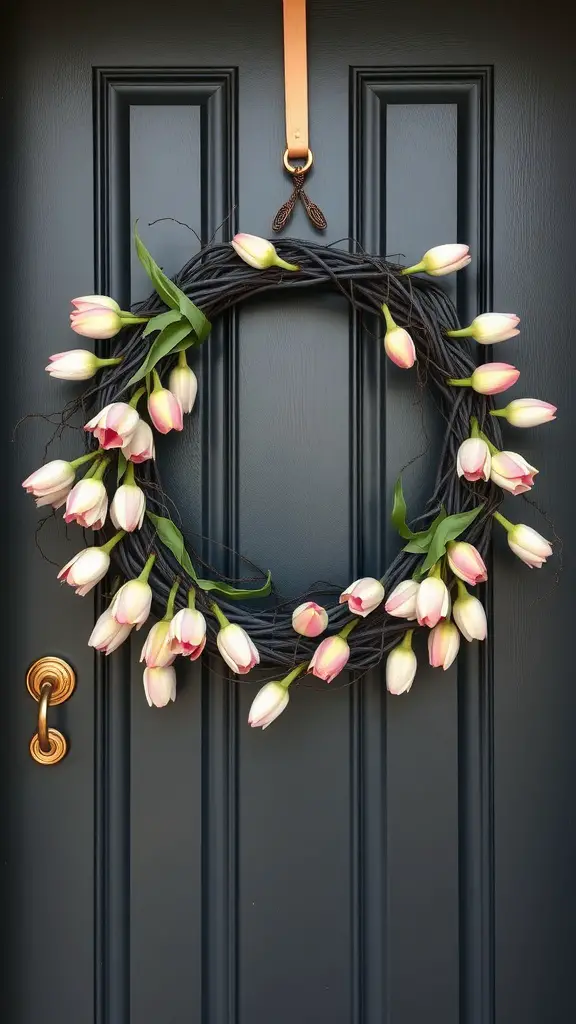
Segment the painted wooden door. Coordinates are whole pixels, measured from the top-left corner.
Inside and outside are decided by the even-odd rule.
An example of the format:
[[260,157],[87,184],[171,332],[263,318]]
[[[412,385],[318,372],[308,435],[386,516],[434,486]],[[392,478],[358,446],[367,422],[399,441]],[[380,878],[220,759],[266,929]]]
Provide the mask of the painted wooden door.
[[[131,250],[130,227],[136,217],[160,264],[174,273],[197,246],[193,234],[164,217],[185,221],[205,237],[228,238],[237,228],[264,236],[289,187],[280,170],[283,136],[281,4],[264,0],[80,5],[33,0],[14,7],[5,37],[3,305],[4,574],[3,797],[3,1019],[9,1024],[294,1024],[493,1024],[563,1024],[576,1014],[571,955],[576,941],[575,694],[569,649],[574,600],[569,446],[576,426],[572,361],[575,144],[573,46],[558,20],[531,16],[521,3],[381,3],[376,0],[309,0],[310,127],[317,162],[310,190],[328,216],[328,240],[355,238],[367,249],[416,259],[433,243],[466,240],[475,256],[469,270],[446,283],[464,317],[488,308],[518,311],[523,335],[505,346],[505,357],[523,368],[517,393],[558,403],[561,415],[551,428],[506,434],[541,470],[533,504],[510,498],[509,510],[548,536],[566,539],[564,561],[537,574],[522,567],[497,535],[487,594],[491,642],[468,647],[456,670],[422,670],[408,699],[387,698],[381,672],[328,693],[307,683],[296,688],[289,712],[262,735],[245,725],[254,684],[225,679],[220,664],[190,668],[170,709],[149,710],[142,691],[138,644],[103,663],[86,647],[95,605],[57,587],[56,570],[80,546],[53,520],[33,543],[38,516],[18,484],[40,459],[53,427],[42,418],[19,418],[60,408],[64,390],[42,372],[48,354],[73,345],[66,321],[69,296],[103,289],[129,303],[150,291]],[[266,300],[243,309],[232,332],[217,330],[199,361],[200,406],[183,435],[159,445],[164,479],[189,531],[196,530],[272,569],[281,591],[294,595],[318,578],[341,582],[384,568],[398,547],[388,519],[392,485],[403,465],[424,452],[405,475],[412,507],[429,491],[441,426],[409,376],[390,371],[378,346],[351,333],[347,309],[335,298],[309,296],[305,302]],[[72,747],[59,767],[38,767],[27,752],[37,710],[24,685],[28,664],[49,652],[67,658],[78,671],[77,693],[53,715]],[[312,229],[298,209],[291,232],[309,238]],[[73,455],[80,439],[69,429],[57,450]]]

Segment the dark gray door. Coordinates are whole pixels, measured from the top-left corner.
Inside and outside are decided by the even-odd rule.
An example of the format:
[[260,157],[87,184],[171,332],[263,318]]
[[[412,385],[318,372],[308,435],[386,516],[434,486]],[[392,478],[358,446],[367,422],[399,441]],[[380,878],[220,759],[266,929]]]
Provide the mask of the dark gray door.
[[[328,216],[330,241],[355,236],[368,250],[404,254],[412,264],[430,244],[468,241],[475,258],[467,273],[446,281],[464,316],[492,308],[521,313],[524,332],[501,356],[522,366],[522,393],[558,403],[561,415],[551,428],[515,433],[510,443],[540,467],[535,506],[510,498],[516,518],[567,540],[563,573],[527,571],[497,538],[488,593],[491,641],[484,651],[471,644],[456,671],[421,671],[408,699],[386,698],[381,671],[348,688],[316,689],[309,679],[295,690],[289,713],[263,734],[249,731],[245,719],[255,685],[224,679],[220,664],[191,667],[170,709],[149,710],[142,691],[137,644],[102,664],[85,645],[96,609],[56,586],[56,570],[76,549],[59,520],[41,533],[45,559],[33,542],[37,516],[18,483],[40,461],[51,426],[35,417],[11,433],[20,416],[57,410],[64,391],[42,372],[48,354],[74,345],[66,322],[69,297],[103,288],[129,303],[150,291],[131,252],[130,224],[138,216],[145,240],[168,272],[177,271],[197,244],[192,234],[170,221],[147,227],[156,218],[173,217],[225,240],[237,228],[264,236],[289,187],[278,166],[283,148],[281,4],[261,1],[29,3],[14,5],[4,68],[6,178],[2,323],[5,511],[3,704],[3,1020],[8,1024],[442,1024],[561,1024],[574,1019],[576,698],[570,645],[575,607],[568,448],[576,427],[573,394],[575,147],[573,42],[558,20],[531,17],[522,3],[382,3],[377,0],[309,0],[310,103],[315,169],[309,190]],[[397,548],[388,520],[392,483],[405,463],[427,449],[405,476],[412,508],[423,501],[430,486],[440,426],[408,374],[387,373],[380,347],[351,333],[347,310],[336,299],[308,297],[305,302],[266,301],[243,309],[229,333],[216,329],[199,362],[201,407],[183,435],[160,444],[162,473],[190,531],[197,530],[271,568],[282,592],[295,595],[317,578],[341,583],[384,567]],[[36,709],[24,686],[27,665],[48,652],[66,657],[78,671],[78,691],[52,718],[72,744],[68,758],[55,768],[39,767],[28,754]],[[311,231],[300,208],[290,233],[308,238]],[[59,450],[75,453],[79,439],[66,430]]]

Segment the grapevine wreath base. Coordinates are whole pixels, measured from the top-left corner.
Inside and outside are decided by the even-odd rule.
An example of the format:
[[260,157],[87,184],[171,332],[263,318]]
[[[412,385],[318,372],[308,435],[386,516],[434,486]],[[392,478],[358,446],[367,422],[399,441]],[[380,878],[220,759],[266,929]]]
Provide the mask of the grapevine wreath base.
[[[392,693],[408,692],[417,667],[411,641],[414,628],[427,631],[430,663],[447,668],[457,654],[461,634],[468,640],[486,637],[486,619],[479,601],[465,589],[486,579],[485,558],[495,517],[507,531],[510,548],[530,566],[540,566],[552,552],[549,543],[528,527],[512,523],[498,512],[505,491],[514,495],[530,490],[537,471],[515,452],[504,452],[498,415],[519,426],[532,426],[554,418],[555,407],[536,399],[520,399],[497,411],[492,396],[514,384],[520,373],[506,362],[476,365],[469,338],[486,345],[517,335],[518,318],[510,314],[483,313],[463,329],[453,304],[434,278],[464,268],[470,261],[466,245],[442,245],[429,250],[418,265],[405,269],[381,257],[298,240],[270,241],[238,234],[231,243],[209,245],[193,256],[172,282],[162,273],[135,231],[137,253],[155,287],[153,296],[128,313],[108,296],[83,296],[73,301],[71,326],[79,335],[106,340],[104,359],[82,349],[52,356],[47,370],[55,377],[82,381],[100,375],[61,415],[66,423],[78,412],[96,414],[86,424],[87,452],[72,463],[56,460],[40,468],[23,483],[40,505],[65,506],[64,519],[99,531],[95,546],[77,554],[59,574],[83,596],[107,574],[111,562],[126,582],[116,593],[89,640],[94,647],[109,654],[153,613],[160,618],[144,643],[145,689],[149,703],[162,706],[176,695],[175,657],[220,653],[231,670],[243,676],[259,662],[284,678],[264,686],[253,703],[250,724],[266,726],[286,707],[290,682],[307,671],[329,682],[345,667],[361,672],[377,667],[388,650],[387,683]],[[372,566],[373,575],[354,582],[342,595],[333,587],[317,584],[296,600],[283,600],[273,592],[269,574],[245,584],[220,576],[184,538],[170,514],[171,502],[163,491],[152,431],[182,430],[184,414],[192,410],[198,384],[185,354],[206,342],[213,320],[259,294],[304,292],[329,291],[342,295],[365,324],[365,344],[384,344],[385,353],[400,369],[415,369],[416,384],[429,389],[445,425],[434,489],[420,515],[408,527],[401,483],[396,484],[392,519],[405,544],[389,567]]]

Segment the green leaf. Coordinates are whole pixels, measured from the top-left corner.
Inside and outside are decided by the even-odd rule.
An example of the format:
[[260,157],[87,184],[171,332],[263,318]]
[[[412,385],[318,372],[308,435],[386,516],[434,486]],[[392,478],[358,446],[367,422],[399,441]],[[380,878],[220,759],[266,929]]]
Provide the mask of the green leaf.
[[232,599],[238,600],[264,597],[269,595],[271,591],[271,574],[269,570],[265,583],[261,587],[252,589],[242,588],[237,588],[230,584],[222,581],[218,581],[198,579],[196,581],[199,588],[205,591],[216,591],[225,595]]
[[421,576],[427,572],[445,553],[448,542],[455,539],[469,527],[484,507],[483,504],[468,512],[459,513],[445,518],[437,527],[432,538],[426,559],[420,569]]
[[196,583],[198,579],[189,555],[185,547],[183,535],[176,525],[170,519],[147,512],[147,516],[155,526],[158,536],[161,541],[173,554],[179,563],[191,577]]
[[126,385],[128,387],[140,381],[150,372],[160,359],[170,354],[176,346],[193,332],[187,321],[180,318],[177,322],[170,324],[163,329],[152,344],[144,361]]
[[121,450],[118,454],[117,473],[117,485],[120,484],[127,470],[128,466],[128,462]]
[[403,491],[401,476],[395,483],[393,507],[391,515],[392,522],[398,533],[405,539],[411,540],[417,535],[406,525],[406,515],[407,509]]
[[200,309],[167,277],[156,263],[140,238],[135,224],[134,231],[135,245],[138,257],[161,299],[173,310],[178,310],[188,321],[200,342],[204,341],[210,332],[211,325]]
[[413,539],[402,549],[411,553],[419,553],[423,554],[427,552],[435,532],[440,523],[447,517],[447,513],[443,505],[439,514],[435,517],[427,531],[413,535]]
[[143,333],[143,337],[147,337],[152,333],[156,331],[161,331],[165,327],[181,318],[181,313],[177,310],[169,310],[150,319]]

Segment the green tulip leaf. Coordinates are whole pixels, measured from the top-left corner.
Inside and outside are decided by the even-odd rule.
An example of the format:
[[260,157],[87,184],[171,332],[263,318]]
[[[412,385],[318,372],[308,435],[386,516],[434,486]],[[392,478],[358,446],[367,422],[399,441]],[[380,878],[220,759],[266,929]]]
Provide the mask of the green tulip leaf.
[[181,319],[182,315],[179,310],[169,310],[169,311],[159,314],[149,320],[143,333],[143,337],[147,337],[153,332],[162,330],[167,326]]
[[440,512],[432,522],[427,531],[414,535],[412,540],[402,549],[411,553],[425,554],[428,550],[435,532],[441,522],[447,517],[447,513],[443,505]]
[[199,342],[204,342],[210,331],[211,325],[200,309],[181,291],[176,284],[167,277],[156,263],[140,238],[135,224],[134,231],[135,245],[138,257],[161,299],[173,310],[178,310],[187,320],[194,331]]
[[464,532],[476,518],[483,508],[483,503],[470,511],[448,516],[438,525],[431,540],[426,558],[419,571],[419,575],[423,575],[432,568],[445,553],[448,542],[454,540]]
[[139,368],[126,385],[126,388],[140,381],[155,367],[159,360],[173,352],[176,346],[192,334],[192,329],[186,320],[179,317],[178,321],[167,325],[159,334],[152,344],[145,359]]
[[183,535],[176,525],[170,519],[147,512],[147,516],[155,527],[159,538],[164,545],[170,550],[180,564],[191,577],[195,581],[197,581],[197,576],[188,553],[185,547]]
[[120,484],[127,470],[128,466],[128,462],[121,449],[118,454],[117,471],[117,485]]
[[268,571],[266,580],[261,587],[252,589],[244,588],[237,588],[230,584],[222,581],[207,580],[199,579],[196,580],[197,586],[204,591],[216,591],[232,599],[239,600],[265,597],[269,595],[271,591],[271,573]]

